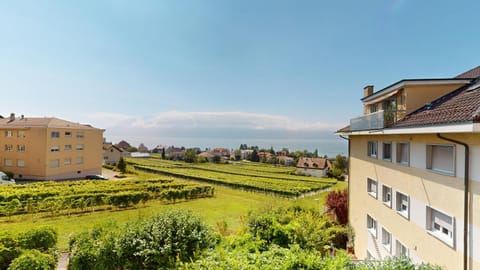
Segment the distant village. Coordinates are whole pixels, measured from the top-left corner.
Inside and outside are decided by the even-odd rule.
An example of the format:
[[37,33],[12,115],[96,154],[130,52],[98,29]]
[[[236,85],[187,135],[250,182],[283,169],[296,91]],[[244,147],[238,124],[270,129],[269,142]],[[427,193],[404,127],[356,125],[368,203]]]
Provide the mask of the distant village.
[[276,152],[272,147],[267,149],[256,146],[249,146],[246,144],[241,144],[238,149],[216,148],[208,148],[202,151],[199,147],[190,148],[162,145],[158,145],[151,150],[142,143],[137,148],[124,140],[116,144],[105,142],[103,147],[104,155],[104,164],[111,165],[115,165],[121,157],[142,158],[148,158],[153,154],[157,154],[161,155],[162,159],[175,160],[181,160],[191,163],[203,163],[207,162],[218,163],[227,163],[233,161],[245,161],[266,163],[281,166],[293,166],[297,167],[297,172],[301,174],[320,177],[331,176],[335,162],[346,163],[346,158],[339,155],[335,157],[320,156],[317,150],[310,152],[306,150],[301,151],[299,150],[290,152],[286,147]]

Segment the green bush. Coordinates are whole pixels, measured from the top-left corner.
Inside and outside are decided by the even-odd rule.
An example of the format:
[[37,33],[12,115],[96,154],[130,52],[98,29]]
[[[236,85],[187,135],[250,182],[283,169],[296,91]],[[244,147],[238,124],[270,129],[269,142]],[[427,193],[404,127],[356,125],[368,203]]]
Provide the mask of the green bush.
[[50,249],[55,247],[58,239],[57,232],[56,230],[50,227],[43,227],[39,228],[35,228],[25,232],[19,235],[19,244],[21,248],[26,249],[35,249],[43,251],[46,251]]
[[127,269],[131,270],[144,269],[163,269],[174,268],[177,261],[189,261],[199,255],[201,251],[213,245],[213,237],[206,225],[197,217],[190,212],[183,210],[170,210],[143,221],[127,224],[124,228],[113,227],[97,228],[88,232],[80,234],[72,238],[70,242],[70,265],[72,269],[99,270]]
[[42,253],[37,250],[28,250],[24,252],[18,258],[14,259],[8,268],[8,270],[54,270],[56,266],[56,261],[51,255]]
[[11,262],[20,255],[20,250],[18,246],[18,240],[12,235],[8,233],[2,233],[0,236],[0,269],[7,269]]

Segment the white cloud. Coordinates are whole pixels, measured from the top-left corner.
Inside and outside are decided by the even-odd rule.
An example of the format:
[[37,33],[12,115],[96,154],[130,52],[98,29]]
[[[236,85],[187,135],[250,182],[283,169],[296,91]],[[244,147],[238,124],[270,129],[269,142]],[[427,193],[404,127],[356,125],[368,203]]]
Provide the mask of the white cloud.
[[189,112],[167,111],[151,117],[134,117],[126,115],[102,112],[89,115],[88,117],[94,125],[100,128],[120,128],[124,129],[128,127],[132,128],[145,130],[152,129],[204,129],[206,128],[218,130],[242,129],[247,130],[267,130],[300,131],[334,131],[343,126],[337,124],[318,122],[310,122],[293,119],[287,116],[241,112]]

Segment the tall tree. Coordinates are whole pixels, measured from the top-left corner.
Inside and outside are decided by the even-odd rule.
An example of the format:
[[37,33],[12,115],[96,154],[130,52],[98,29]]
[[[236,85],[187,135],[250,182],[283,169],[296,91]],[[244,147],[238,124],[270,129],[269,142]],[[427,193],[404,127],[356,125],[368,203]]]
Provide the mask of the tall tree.
[[260,160],[260,158],[256,149],[255,148],[252,152],[250,161],[251,160],[253,162],[259,162]]
[[117,168],[122,172],[120,173],[125,173],[126,171],[126,166],[127,166],[125,161],[123,157],[120,157],[119,162],[118,161]]

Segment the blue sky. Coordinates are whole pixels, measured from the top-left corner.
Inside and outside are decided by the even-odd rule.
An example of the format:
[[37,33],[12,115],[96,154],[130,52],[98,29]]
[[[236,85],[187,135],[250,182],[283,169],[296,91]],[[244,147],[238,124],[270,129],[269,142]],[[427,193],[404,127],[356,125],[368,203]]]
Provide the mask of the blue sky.
[[135,145],[143,142],[149,146],[160,144],[208,147],[221,146],[232,147],[244,143],[266,146],[317,149],[325,153],[345,151],[345,143],[332,133],[362,113],[362,87],[373,83],[377,90],[404,78],[432,78],[451,77],[479,65],[478,1],[421,1],[399,0],[343,1],[222,0],[118,1],[82,1],[0,1],[0,89],[3,94],[1,114],[5,116],[12,112],[34,117],[53,116],[106,129],[106,139],[115,142],[125,139]]

